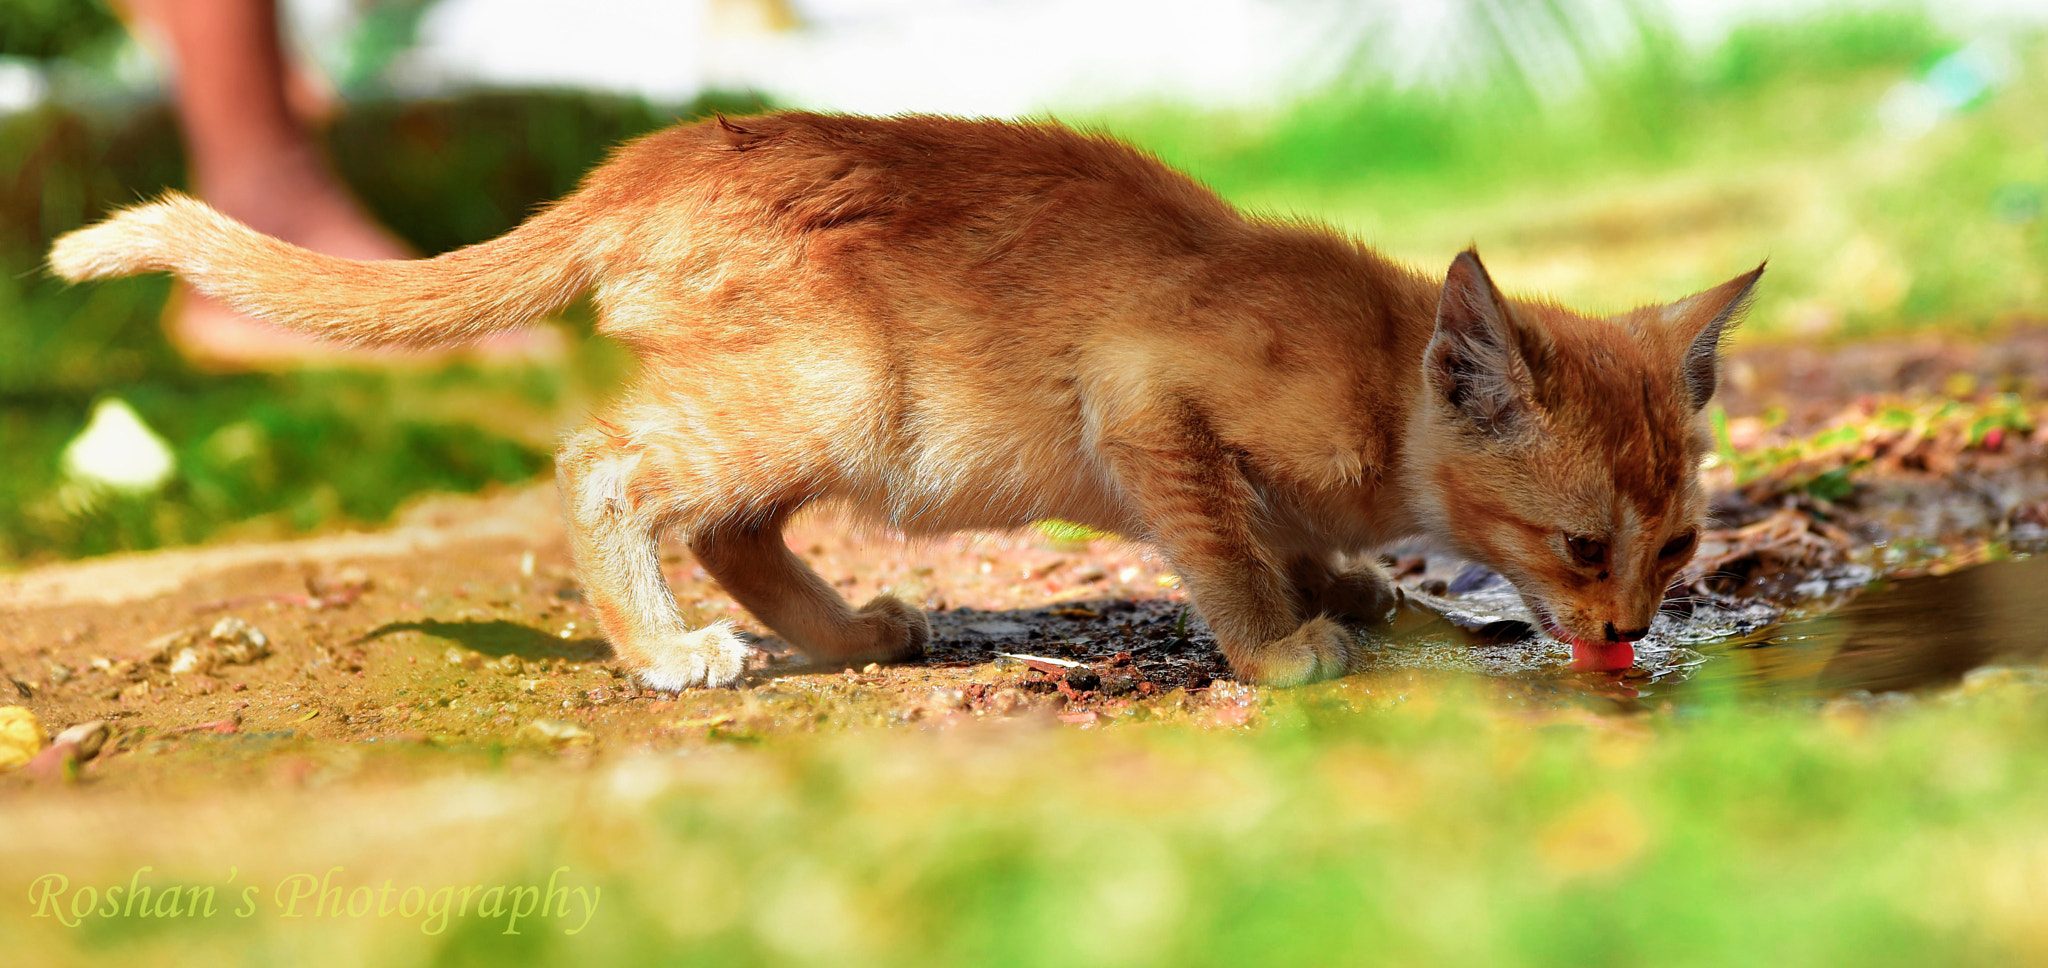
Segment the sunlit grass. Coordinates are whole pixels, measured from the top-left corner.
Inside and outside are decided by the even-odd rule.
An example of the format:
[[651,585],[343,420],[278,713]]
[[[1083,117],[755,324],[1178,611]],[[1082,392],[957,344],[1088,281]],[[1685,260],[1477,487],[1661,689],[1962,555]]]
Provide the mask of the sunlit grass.
[[[450,372],[431,380],[366,373],[329,373],[210,381],[202,392],[172,383],[143,383],[122,388],[122,397],[175,446],[177,474],[164,489],[139,496],[96,493],[82,483],[68,482],[54,461],[23,461],[0,487],[0,557],[74,556],[196,542],[226,525],[240,525],[243,536],[289,536],[336,522],[381,522],[410,496],[423,491],[471,492],[492,484],[526,482],[548,466],[547,446],[532,429],[549,427],[560,377],[538,373],[526,388],[503,378]],[[54,456],[85,421],[86,407],[70,399],[32,409],[22,407],[0,422],[0,445],[11,452]],[[512,434],[451,415],[437,400],[453,392],[493,401],[505,412],[524,410],[530,426]]]
[[[685,754],[608,753],[585,771],[539,766],[532,753],[396,786],[360,756],[307,750],[323,785],[304,793],[191,789],[143,803],[111,790],[92,801],[18,805],[0,856],[11,885],[54,871],[82,884],[124,883],[140,864],[156,882],[259,884],[261,908],[250,918],[33,920],[18,899],[0,912],[0,941],[44,965],[85,957],[196,964],[237,949],[302,964],[583,963],[655,960],[707,965],[1150,965],[2017,964],[2048,956],[2038,911],[2048,866],[2048,751],[2028,739],[2048,727],[2039,683],[1996,673],[1916,704],[1841,702],[1824,710],[1727,706],[1617,718],[1525,707],[1503,695],[1419,680],[1361,680],[1267,697],[1251,728],[1203,727],[1205,706],[1173,726],[989,727],[780,736],[742,745],[691,745]],[[345,886],[539,883],[565,865],[569,883],[603,888],[600,909],[583,935],[552,918],[508,936],[504,918],[455,918],[446,932],[423,933],[423,917],[282,919],[273,889],[293,873],[329,871]],[[143,826],[141,838],[99,834]]]

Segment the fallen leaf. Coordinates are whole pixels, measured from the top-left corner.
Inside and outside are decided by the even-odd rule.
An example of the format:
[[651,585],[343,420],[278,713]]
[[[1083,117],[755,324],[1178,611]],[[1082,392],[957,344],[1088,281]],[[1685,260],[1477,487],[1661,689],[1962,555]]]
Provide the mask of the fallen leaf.
[[30,762],[49,741],[48,734],[33,712],[22,706],[0,707],[0,772],[10,771]]

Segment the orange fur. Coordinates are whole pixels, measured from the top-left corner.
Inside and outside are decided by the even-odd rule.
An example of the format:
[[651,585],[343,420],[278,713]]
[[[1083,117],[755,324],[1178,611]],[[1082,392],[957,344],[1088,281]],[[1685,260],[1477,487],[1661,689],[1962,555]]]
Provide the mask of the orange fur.
[[[869,519],[912,534],[1009,527],[1055,517],[1153,540],[1174,564],[1240,677],[1283,684],[1346,673],[1357,660],[1350,625],[1382,619],[1398,597],[1374,566],[1346,563],[1384,541],[1426,530],[1507,574],[1565,637],[1612,637],[1646,625],[1676,564],[1655,553],[1703,513],[1693,471],[1706,446],[1697,412],[1711,394],[1716,344],[1756,274],[1676,304],[1599,320],[1501,296],[1469,252],[1439,281],[1319,227],[1247,218],[1193,181],[1122,143],[1053,126],[916,117],[885,120],[792,113],[675,127],[626,146],[570,196],[504,237],[429,260],[364,264],[314,254],[260,235],[180,196],[137,207],[57,241],[50,264],[69,280],[163,269],[239,309],[306,333],[364,344],[441,345],[521,324],[594,286],[604,332],[638,351],[644,374],[620,403],[562,446],[557,466],[587,594],[613,646],[657,688],[726,683],[739,675],[744,648],[727,627],[685,628],[654,557],[657,536],[677,530],[725,589],[780,635],[822,661],[862,662],[916,656],[930,634],[922,614],[893,598],[852,609],[781,542],[781,525],[806,504],[837,500]],[[1564,551],[1565,535],[1597,534],[1614,549],[1611,568],[1579,568]]]

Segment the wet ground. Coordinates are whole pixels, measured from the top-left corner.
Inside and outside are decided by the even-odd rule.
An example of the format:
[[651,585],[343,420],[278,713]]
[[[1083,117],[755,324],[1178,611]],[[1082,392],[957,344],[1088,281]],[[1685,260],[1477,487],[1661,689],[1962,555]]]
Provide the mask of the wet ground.
[[1710,652],[1725,658],[1755,693],[1766,695],[1833,695],[1923,690],[1948,686],[1983,666],[2040,665],[2048,653],[2048,561],[2033,558],[1984,564],[1949,574],[1874,582],[1837,607],[1767,629],[1763,636],[1729,642]]
[[[692,623],[731,617],[764,648],[742,687],[662,695],[638,689],[598,638],[573,578],[550,487],[540,484],[484,499],[430,499],[382,532],[182,550],[45,567],[0,580],[0,684],[52,734],[77,723],[107,723],[104,750],[66,770],[89,783],[149,786],[203,776],[277,777],[295,783],[332,766],[334,752],[453,751],[481,756],[568,755],[755,741],[777,733],[856,728],[933,728],[1012,718],[1086,729],[1161,719],[1232,728],[1257,716],[1258,690],[1236,685],[1172,574],[1147,548],[1109,537],[1077,542],[1034,531],[913,543],[849,529],[827,514],[799,523],[789,540],[853,601],[887,589],[931,609],[936,640],[924,663],[884,668],[809,668],[750,622],[678,547],[665,556],[671,583]],[[2044,635],[2042,564],[2011,560],[2043,549],[2048,515],[2048,433],[2007,402],[1995,435],[1981,427],[1998,392],[2038,392],[2048,361],[2042,329],[2018,329],[1999,351],[1922,340],[1839,350],[1837,371],[1767,347],[1736,358],[1729,433],[1750,451],[1824,431],[1859,476],[1825,495],[1791,471],[1711,468],[1721,526],[1703,541],[1700,567],[1622,673],[1573,672],[1568,647],[1531,635],[1524,611],[1498,576],[1420,545],[1391,549],[1384,560],[1410,598],[1392,629],[1376,633],[1358,689],[1400,692],[1420,681],[1471,677],[1523,703],[1622,712],[1728,699],[1803,702],[1945,684],[1982,665],[2038,662]],[[1957,435],[1938,422],[1840,437],[1862,415],[1929,412],[1927,386],[1970,391],[1945,399],[1979,429]],[[1833,382],[1807,380],[1796,414],[1758,388],[1820,368]]]

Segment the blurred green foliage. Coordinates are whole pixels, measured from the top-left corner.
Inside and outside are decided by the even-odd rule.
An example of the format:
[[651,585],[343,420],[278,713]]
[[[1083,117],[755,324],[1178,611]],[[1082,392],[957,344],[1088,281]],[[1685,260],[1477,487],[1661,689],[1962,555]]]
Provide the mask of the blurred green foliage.
[[0,4],[0,56],[21,57],[41,60],[94,53],[120,38],[123,28],[102,0],[7,0]]
[[378,91],[390,63],[416,43],[420,24],[439,0],[381,0],[360,7],[360,22],[348,37],[336,72],[335,83],[343,92],[356,96]]
[[2039,312],[2048,292],[2048,179],[2042,148],[2048,133],[2048,68],[2039,37],[2015,30],[1987,37],[2011,53],[2015,74],[1915,138],[1889,132],[1882,119],[1885,100],[1963,45],[1918,11],[1878,10],[1828,12],[1743,26],[1713,48],[1692,50],[1648,22],[1633,55],[1589,65],[1582,88],[1546,101],[1510,77],[1443,89],[1364,81],[1318,93],[1274,115],[1157,106],[1106,113],[1097,122],[1136,140],[1254,209],[1328,221],[1428,267],[1475,241],[1510,289],[1535,288],[1573,304],[1616,309],[1709,286],[1768,256],[1772,262],[1744,335],[1840,336],[1932,326],[1983,330],[2012,313]]
[[[1117,129],[1155,147],[1170,161],[1188,167],[1227,194],[1252,194],[1285,187],[1367,192],[1392,199],[1423,191],[1419,204],[1435,204],[1448,194],[1496,196],[1579,185],[1624,170],[1661,170],[1676,165],[1696,166],[1731,152],[1752,159],[1765,138],[1771,151],[1837,144],[1869,125],[1868,111],[1838,103],[1845,85],[1862,89],[1873,72],[1893,80],[1955,45],[1919,13],[1874,11],[1741,26],[1710,51],[1691,53],[1678,39],[1645,23],[1632,55],[1589,66],[1584,88],[1556,102],[1544,102],[1520,79],[1505,77],[1445,88],[1362,81],[1310,95],[1274,118],[1247,119],[1168,109],[1113,120]],[[1835,103],[1814,104],[1815,87]]]

